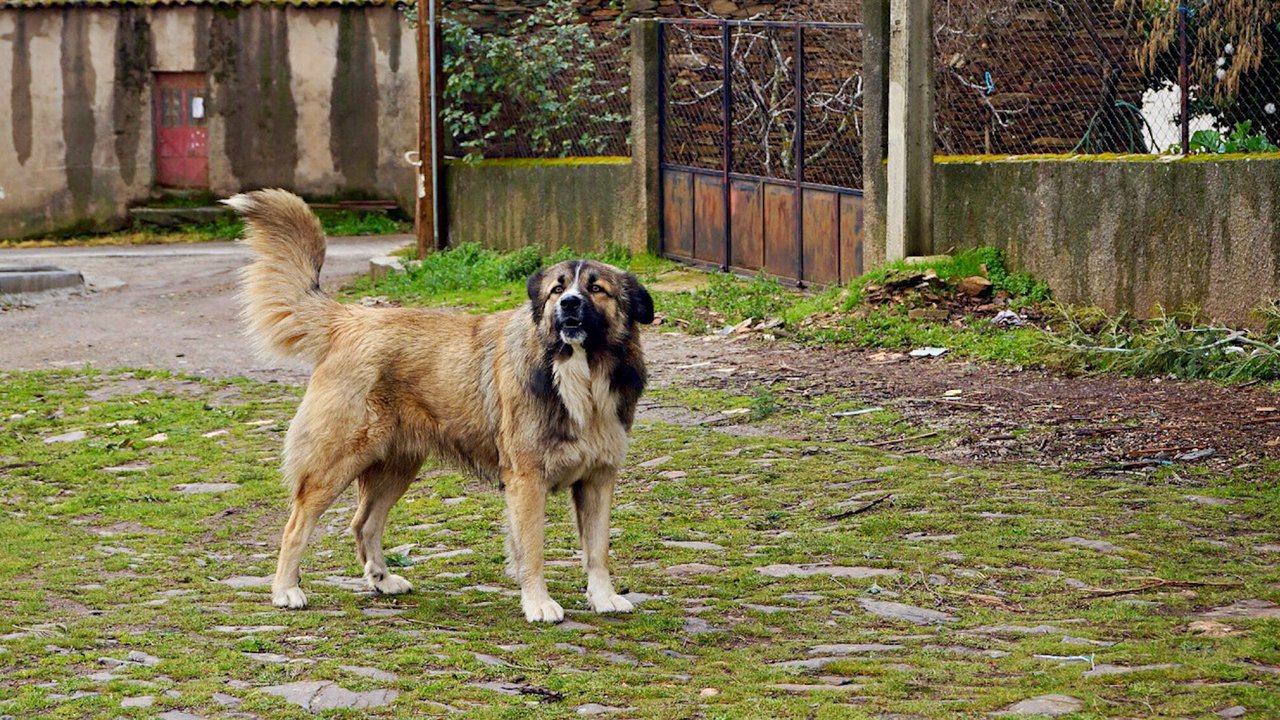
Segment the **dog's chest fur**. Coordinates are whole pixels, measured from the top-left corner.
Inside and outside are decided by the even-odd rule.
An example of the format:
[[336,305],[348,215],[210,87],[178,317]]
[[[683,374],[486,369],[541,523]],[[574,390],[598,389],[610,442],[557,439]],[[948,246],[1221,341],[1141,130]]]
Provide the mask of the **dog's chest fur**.
[[551,366],[555,386],[568,416],[569,435],[575,439],[563,444],[560,450],[561,462],[556,463],[566,474],[565,480],[571,482],[604,466],[619,468],[625,458],[628,442],[626,430],[618,416],[617,401],[608,373],[598,369],[593,371],[583,349],[576,347],[570,356],[556,359]]

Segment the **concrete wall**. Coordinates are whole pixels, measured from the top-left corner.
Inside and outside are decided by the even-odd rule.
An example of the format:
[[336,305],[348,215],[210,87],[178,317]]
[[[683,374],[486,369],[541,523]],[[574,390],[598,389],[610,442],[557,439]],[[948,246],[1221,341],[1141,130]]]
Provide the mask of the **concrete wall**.
[[643,251],[643,234],[637,233],[637,223],[642,223],[630,157],[554,160],[489,160],[471,164],[450,160],[445,167],[446,211],[449,244],[475,242],[496,249],[512,249],[535,244],[551,249],[567,246],[583,251],[601,249],[610,241]]
[[1045,160],[978,162],[940,162],[935,165],[934,249],[939,252],[988,245],[1003,248],[1013,269],[1028,271],[1048,281],[1057,298],[1066,302],[1095,304],[1111,311],[1127,310],[1148,317],[1161,305],[1171,310],[1196,304],[1214,319],[1237,323],[1250,322],[1250,310],[1268,298],[1280,297],[1280,156],[1259,159],[1189,160],[1169,161]]
[[284,186],[312,196],[345,195],[393,198],[412,208],[415,175],[400,157],[416,146],[417,92],[415,35],[391,6],[315,7],[253,5],[244,7],[122,6],[89,8],[0,10],[0,143],[0,237],[16,237],[72,229],[107,228],[122,222],[127,207],[150,196],[153,180],[152,88],[154,71],[207,72],[211,93],[208,104],[210,190],[218,196],[262,186]]

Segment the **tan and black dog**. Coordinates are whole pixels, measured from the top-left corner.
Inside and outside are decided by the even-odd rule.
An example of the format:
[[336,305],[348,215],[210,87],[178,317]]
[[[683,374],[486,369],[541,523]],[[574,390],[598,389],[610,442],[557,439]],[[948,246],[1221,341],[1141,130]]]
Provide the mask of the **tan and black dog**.
[[487,316],[410,308],[378,309],[338,303],[320,292],[318,280],[327,245],[319,222],[299,197],[277,189],[237,195],[225,201],[246,219],[244,239],[256,257],[243,273],[244,316],[250,332],[266,352],[309,359],[315,368],[285,440],[283,474],[292,485],[292,511],[284,531],[271,598],[276,607],[301,608],[307,603],[299,584],[301,556],[320,516],[353,480],[358,482],[358,507],[351,524],[359,560],[370,588],[388,594],[409,592],[411,584],[386,568],[381,541],[389,509],[406,491],[427,456],[451,462],[505,489],[509,568],[520,584],[522,609],[528,621],[559,622],[564,610],[548,594],[543,573],[544,511],[548,493],[570,489],[583,550],[588,603],[596,612],[629,612],[633,606],[615,592],[607,567],[610,513],[616,478],[627,451],[629,431],[646,375],[637,325],[653,322],[652,298],[633,275],[596,261],[566,261],[528,278],[528,305]]

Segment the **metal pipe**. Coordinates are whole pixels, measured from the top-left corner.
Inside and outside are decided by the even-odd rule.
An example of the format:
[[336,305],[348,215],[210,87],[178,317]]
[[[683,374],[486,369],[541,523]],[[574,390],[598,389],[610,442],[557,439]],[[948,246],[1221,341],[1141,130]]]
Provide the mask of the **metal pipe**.
[[1189,73],[1187,45],[1187,20],[1188,8],[1185,0],[1179,0],[1178,11],[1180,65],[1179,63],[1180,107],[1181,142],[1183,155],[1190,155],[1189,104]]
[[[734,171],[729,174],[731,180],[741,180],[754,181],[786,187],[795,187],[794,179],[783,179]],[[806,181],[799,184],[806,190],[815,190],[833,192],[838,194],[862,197],[865,192],[861,189],[844,187]],[[702,168],[671,163],[661,163],[661,169],[666,170],[719,177],[723,174],[721,169],[714,169]]]
[[730,20],[710,18],[658,18],[658,24],[718,27],[726,25],[732,27],[787,28],[807,27],[809,28],[859,30],[863,28],[863,23],[815,22],[797,21]]
[[666,102],[666,55],[667,51],[665,25],[659,22],[656,29],[658,75],[657,98],[657,138],[658,176],[659,184],[657,201],[658,207],[658,231],[660,252],[665,252],[666,230],[665,186],[666,180],[662,171],[666,159],[665,148],[666,120],[667,107]]
[[805,280],[803,211],[804,187],[804,117],[805,113],[804,88],[804,25],[796,25],[795,30],[795,41],[793,68],[794,72],[795,134],[794,148],[795,154],[794,183],[794,200],[795,204],[794,229],[798,258],[798,272],[797,285],[803,287]]
[[722,64],[723,72],[722,95],[723,126],[722,143],[722,165],[723,169],[722,182],[723,214],[723,247],[722,270],[729,271],[732,246],[731,217],[731,184],[730,175],[732,163],[732,32],[731,25],[725,20],[722,30]]

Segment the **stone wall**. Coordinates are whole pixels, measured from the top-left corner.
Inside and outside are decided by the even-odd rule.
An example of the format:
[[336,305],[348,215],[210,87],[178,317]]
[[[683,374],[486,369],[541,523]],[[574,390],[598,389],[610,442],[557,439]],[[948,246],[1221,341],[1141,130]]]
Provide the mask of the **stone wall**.
[[0,37],[13,40],[0,45],[0,108],[0,151],[0,237],[19,237],[60,231],[108,229],[122,223],[127,206],[147,199],[153,191],[154,165],[152,110],[153,71],[205,72],[209,80],[208,125],[210,190],[219,196],[263,186],[281,186],[312,196],[345,195],[396,199],[411,208],[415,179],[401,155],[416,147],[417,97],[415,34],[390,6],[314,7],[252,5],[243,7],[121,6],[0,10]]
[[446,205],[449,244],[478,243],[491,248],[508,250],[536,244],[550,250],[568,246],[580,251],[599,251],[608,243],[632,246],[639,221],[633,167],[628,157],[556,160],[487,160],[471,164],[451,160],[445,167]]
[[1030,272],[1048,281],[1057,299],[1150,316],[1161,306],[1173,310],[1195,304],[1214,320],[1243,324],[1257,321],[1249,312],[1268,298],[1280,297],[1280,155],[1257,158],[1173,161],[1034,161],[948,162],[935,164],[934,215],[934,249],[992,246],[1003,248],[1012,268]]

